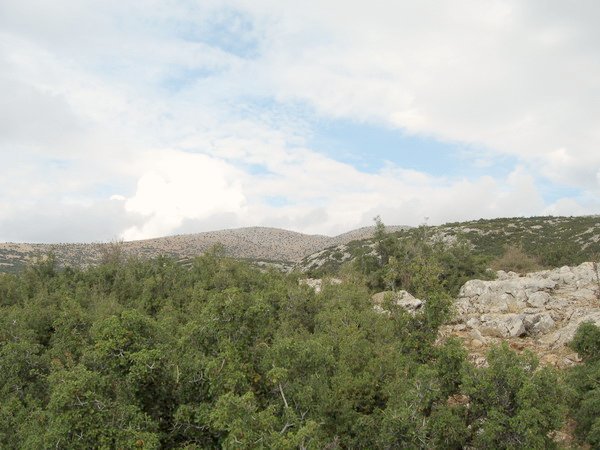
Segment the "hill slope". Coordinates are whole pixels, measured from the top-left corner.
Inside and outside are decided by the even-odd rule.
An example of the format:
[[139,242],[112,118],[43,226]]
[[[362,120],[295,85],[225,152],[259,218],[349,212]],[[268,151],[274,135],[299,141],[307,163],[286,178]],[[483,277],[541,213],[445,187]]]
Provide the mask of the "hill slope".
[[[437,240],[450,244],[461,240],[471,246],[473,252],[491,260],[502,255],[508,246],[520,247],[528,254],[540,259],[547,266],[577,265],[585,261],[596,260],[600,254],[600,216],[579,216],[577,217],[546,217],[490,219],[447,224],[427,227],[426,231],[432,240]],[[302,259],[298,266],[302,271],[311,271],[316,275],[335,272],[343,263],[355,259],[358,255],[373,252],[374,244],[370,238],[346,243],[341,243],[320,250]],[[422,229],[412,228],[396,231],[391,228],[387,230],[393,232],[401,240],[411,241]]]
[[[152,257],[160,255],[167,255],[180,259],[186,259],[198,256],[217,244],[223,245],[226,254],[236,258],[272,262],[281,262],[291,265],[308,255],[331,246],[344,244],[357,239],[365,239],[373,236],[374,227],[365,227],[333,237],[318,235],[310,235],[276,228],[258,227],[243,228],[174,236],[145,240],[125,242],[118,244],[120,248],[125,254],[142,257]],[[110,252],[112,244],[95,243],[89,244],[38,244],[0,243],[0,272],[14,272],[25,266],[28,261],[52,252],[60,264],[81,267],[95,264],[101,261],[104,255]],[[390,230],[399,230],[406,227],[391,227]]]
[[[304,271],[331,273],[337,271],[341,264],[365,253],[372,252],[374,227],[364,227],[336,236],[310,235],[274,228],[250,227],[119,243],[119,247],[125,254],[142,257],[165,255],[184,260],[198,256],[216,244],[222,244],[227,255],[236,258],[258,261],[281,263],[289,267],[294,265]],[[529,254],[543,257],[548,266],[573,265],[595,259],[600,252],[600,216],[581,216],[577,217],[552,217],[508,218],[452,223],[426,228],[431,238],[451,243],[461,239],[470,244],[474,252],[492,259],[501,255],[506,247],[510,245],[521,247]],[[61,265],[86,266],[98,263],[111,249],[111,244],[30,244],[0,243],[0,272],[16,272],[34,258],[53,252]],[[386,229],[402,239],[411,240],[420,229],[401,226],[393,226]]]

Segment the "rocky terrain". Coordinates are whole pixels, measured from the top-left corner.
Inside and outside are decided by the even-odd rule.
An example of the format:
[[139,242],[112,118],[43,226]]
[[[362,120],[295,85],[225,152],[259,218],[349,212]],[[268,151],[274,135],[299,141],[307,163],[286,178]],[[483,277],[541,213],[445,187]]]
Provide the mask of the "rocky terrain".
[[[440,339],[455,336],[462,340],[477,364],[485,364],[484,356],[491,345],[506,341],[516,350],[529,349],[538,355],[543,363],[565,368],[580,361],[577,354],[567,346],[574,336],[579,325],[584,322],[592,322],[600,326],[600,272],[597,263],[587,262],[575,267],[565,267],[531,273],[523,276],[510,272],[499,271],[497,279],[489,281],[475,280],[468,281],[461,289],[458,297],[455,301],[456,313],[454,322],[441,328]],[[380,310],[385,295],[393,295],[392,299],[412,313],[418,311],[426,300],[416,299],[404,290],[393,294],[384,292],[373,295],[375,308]]]
[[[351,241],[368,239],[373,236],[374,227],[365,227],[333,237],[318,235],[309,235],[281,229],[261,227],[244,228],[175,236],[136,241],[116,243],[70,244],[40,244],[0,243],[0,272],[14,272],[25,266],[28,262],[52,252],[60,264],[83,267],[98,263],[117,248],[125,254],[142,257],[154,257],[160,255],[167,255],[183,260],[198,256],[217,244],[221,244],[226,254],[232,257],[257,261],[282,263],[289,268],[307,255],[315,253],[327,247],[346,244]],[[406,227],[391,227],[391,230],[402,229]]]
[[575,267],[565,267],[537,272],[523,276],[513,273],[498,272],[498,279],[491,281],[471,280],[463,286],[456,301],[457,314],[455,323],[446,327],[443,332],[447,335],[455,335],[461,338],[477,359],[481,358],[488,346],[507,339],[514,348],[520,349],[529,348],[540,356],[543,362],[559,366],[568,366],[578,361],[577,355],[566,346],[572,339],[579,325],[584,322],[592,322],[600,326],[600,275],[597,263],[587,262]]
[[[83,267],[98,263],[117,247],[125,254],[143,257],[166,255],[186,261],[203,253],[216,244],[222,244],[227,255],[264,264],[277,264],[285,268],[295,267],[319,277],[325,274],[335,274],[344,262],[350,261],[359,255],[372,252],[374,247],[373,239],[374,227],[364,227],[336,236],[310,235],[274,228],[250,227],[111,244],[102,243],[52,244],[0,243],[0,272],[16,272],[29,262],[50,252],[54,253],[59,264]],[[451,244],[460,240],[468,243],[474,253],[492,259],[500,256],[509,244],[521,247],[529,254],[541,255],[545,266],[558,266],[564,264],[574,264],[595,258],[600,252],[600,219],[597,215],[576,217],[542,217],[481,220],[426,227],[431,239]],[[403,226],[387,226],[386,230],[401,239],[410,241],[422,230]]]
[[[451,245],[460,241],[465,242],[470,246],[473,253],[492,259],[500,257],[509,245],[521,248],[528,254],[540,257],[549,266],[578,263],[595,258],[600,252],[600,216],[580,216],[578,217],[555,217],[507,218],[451,223],[435,226],[428,226],[426,230],[431,240]],[[371,239],[364,239],[338,243],[320,250],[303,258],[298,265],[302,271],[310,271],[320,276],[324,273],[335,273],[343,263],[353,260],[359,255],[371,253],[375,247]],[[388,232],[394,233],[399,239],[409,241],[414,239],[416,234],[424,231],[418,228],[387,227]]]

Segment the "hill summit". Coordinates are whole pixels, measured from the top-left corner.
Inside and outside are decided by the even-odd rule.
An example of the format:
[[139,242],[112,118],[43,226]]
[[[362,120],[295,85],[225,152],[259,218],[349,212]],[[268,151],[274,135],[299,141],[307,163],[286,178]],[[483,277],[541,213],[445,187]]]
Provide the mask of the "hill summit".
[[[59,264],[63,266],[84,267],[100,263],[116,247],[125,255],[148,258],[165,255],[183,262],[201,255],[215,245],[221,245],[226,256],[260,263],[275,264],[288,269],[294,267],[318,276],[324,273],[335,273],[343,263],[353,260],[359,255],[372,252],[374,245],[373,239],[376,227],[370,225],[335,236],[311,235],[277,228],[261,227],[250,227],[197,233],[126,242],[112,243],[40,244],[16,243],[0,243],[0,272],[17,272],[29,262],[50,253],[54,254]],[[402,240],[413,240],[425,227],[430,238],[451,245],[457,242],[465,242],[474,254],[480,255],[490,260],[501,257],[508,247],[516,247],[538,258],[544,267],[559,267],[563,265],[576,265],[585,261],[596,260],[600,252],[600,216],[548,217],[484,219],[415,228],[406,226],[387,226],[385,230]]]
[[[114,243],[74,243],[54,244],[0,243],[0,272],[14,272],[25,266],[28,262],[52,252],[61,265],[83,267],[99,263],[108,252],[116,245],[127,255],[146,258],[165,255],[184,260],[201,255],[215,245],[221,244],[226,255],[235,258],[292,265],[307,256],[323,249],[373,237],[375,227],[371,226],[357,229],[333,237],[321,235],[311,235],[277,228],[261,227],[250,227],[172,236],[143,240]],[[403,226],[388,227],[390,231],[398,231],[409,228]]]

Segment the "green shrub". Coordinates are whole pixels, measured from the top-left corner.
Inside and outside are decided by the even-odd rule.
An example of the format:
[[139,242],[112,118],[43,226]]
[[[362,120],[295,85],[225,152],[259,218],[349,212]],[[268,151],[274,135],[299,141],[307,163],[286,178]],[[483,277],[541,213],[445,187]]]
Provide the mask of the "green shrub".
[[570,402],[571,415],[576,421],[575,433],[579,440],[590,445],[594,448],[600,448],[600,328],[591,323],[583,323],[578,329],[576,334],[570,346],[577,351],[583,360],[584,364],[571,369],[568,375],[568,381],[573,393]]
[[[84,270],[51,268],[44,263],[19,275],[0,278],[0,330],[0,448],[463,448],[506,448],[518,441],[528,448],[552,445],[547,434],[560,426],[561,384],[551,371],[539,370],[531,359],[500,349],[490,353],[490,368],[473,368],[460,341],[438,342],[438,328],[449,319],[451,299],[443,282],[466,270],[458,266],[460,256],[445,263],[423,229],[423,239],[405,247],[384,235],[388,261],[372,261],[374,272],[386,273],[394,256],[398,262],[399,280],[428,302],[414,315],[393,304],[386,315],[374,310],[365,275],[349,269],[343,285],[325,285],[320,295],[298,282],[299,275],[260,270],[247,263],[230,260],[215,250],[182,266],[167,257],[144,261],[114,258],[101,266]],[[596,405],[582,400],[579,417],[591,440],[597,424],[585,422]],[[449,397],[469,397],[471,406],[450,404]]]

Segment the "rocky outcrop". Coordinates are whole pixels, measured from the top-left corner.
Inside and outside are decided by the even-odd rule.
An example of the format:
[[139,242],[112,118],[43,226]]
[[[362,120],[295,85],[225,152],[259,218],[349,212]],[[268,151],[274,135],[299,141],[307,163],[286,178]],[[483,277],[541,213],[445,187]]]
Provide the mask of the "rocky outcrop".
[[[491,281],[471,280],[462,287],[454,303],[456,310],[454,322],[440,329],[440,340],[453,336],[461,338],[470,352],[472,360],[478,365],[485,365],[485,355],[490,346],[506,341],[516,350],[529,349],[538,355],[543,363],[563,367],[579,363],[579,356],[566,345],[572,340],[580,323],[591,322],[600,326],[600,274],[595,263],[584,263],[576,267],[568,267],[531,273],[524,276],[511,272],[498,271],[496,279]],[[411,314],[417,314],[424,306],[427,301],[416,298],[407,291],[401,290],[396,292],[386,291],[372,295],[374,309],[382,313],[390,313],[384,308],[387,300],[406,309]],[[341,284],[341,280],[335,278],[323,279],[306,278],[299,281],[319,292],[325,284]]]
[[[324,250],[336,246],[342,247],[354,240],[372,238],[376,228],[372,226],[358,229],[333,237],[321,235],[310,235],[281,229],[265,227],[252,227],[205,232],[118,243],[118,248],[126,255],[148,258],[164,255],[186,260],[203,254],[215,245],[219,244],[223,246],[225,254],[231,257],[259,261],[265,261],[280,264],[282,269],[289,270],[304,258],[313,255],[317,255]],[[24,267],[36,257],[40,257],[52,252],[60,264],[76,267],[85,267],[99,263],[106,251],[116,244],[82,243],[43,244],[0,243],[0,272],[12,272]],[[389,227],[389,231],[403,230],[408,227]]]
[[424,301],[416,298],[408,292],[404,290],[394,292],[392,291],[386,291],[377,293],[372,296],[372,300],[374,304],[374,308],[379,311],[384,311],[384,301],[388,298],[395,304],[404,308],[414,315],[424,305]]
[[564,361],[560,358],[565,354],[572,356],[571,362],[575,362],[577,358],[566,346],[572,339],[579,325],[584,322],[592,322],[600,326],[600,282],[597,266],[592,263],[584,263],[576,267],[568,267],[531,273],[525,276],[520,276],[516,273],[499,271],[496,281],[473,280],[466,283],[461,289],[455,304],[457,312],[454,323],[441,331],[446,335],[456,335],[464,339],[469,348],[479,348],[504,340],[510,341],[515,348],[530,348],[544,357],[550,355],[549,359],[558,365],[569,365],[569,361]]

